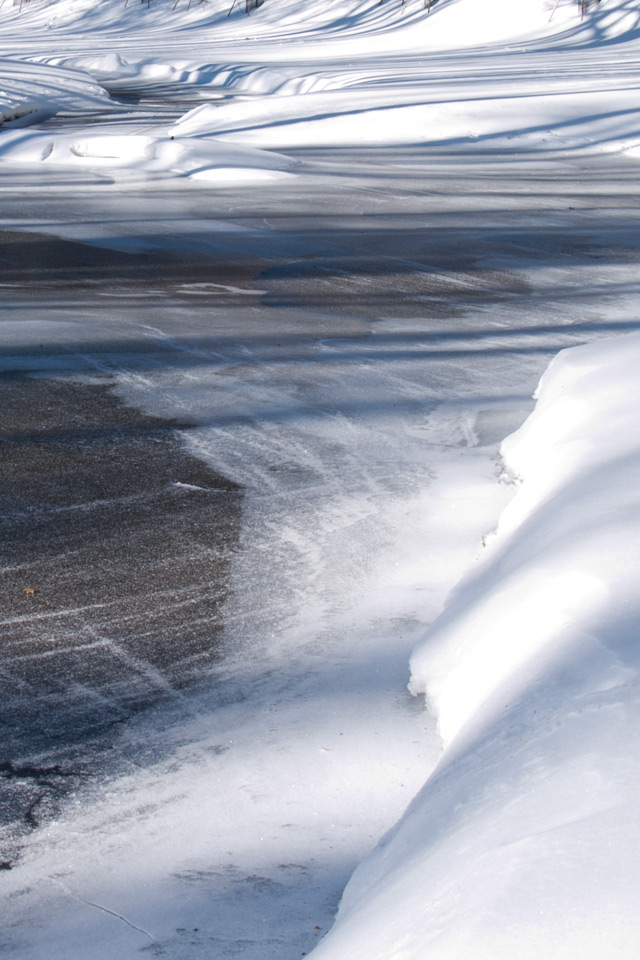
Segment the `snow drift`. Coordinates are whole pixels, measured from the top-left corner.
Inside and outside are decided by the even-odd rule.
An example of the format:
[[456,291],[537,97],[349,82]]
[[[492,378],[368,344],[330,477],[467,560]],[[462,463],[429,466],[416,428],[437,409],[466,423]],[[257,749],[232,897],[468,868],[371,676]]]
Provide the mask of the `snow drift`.
[[109,95],[92,77],[78,70],[42,64],[24,63],[16,59],[2,58],[0,62],[0,128],[5,121],[38,122],[61,111],[66,111],[78,115],[98,110],[109,111]]
[[[226,0],[188,7],[157,0],[152,5],[33,0],[21,10],[3,13],[0,35],[12,40],[12,30],[32,30],[28,64],[15,59],[0,63],[2,117],[33,123],[53,114],[114,109],[106,93],[174,96],[199,91],[202,102],[177,120],[141,135],[134,127],[123,137],[121,128],[83,131],[73,141],[54,131],[28,139],[3,136],[0,160],[5,163],[136,170],[140,175],[259,180],[280,176],[291,164],[246,149],[283,151],[336,146],[445,146],[458,142],[546,152],[561,149],[592,149],[640,153],[640,107],[634,39],[640,29],[637,8],[628,0],[600,4],[581,22],[575,0],[554,5],[550,0],[531,0],[515,5],[507,0],[441,0],[428,11],[421,3],[321,3],[269,0],[247,18],[240,8],[230,16]],[[597,65],[590,60],[609,44],[617,44],[614,70],[609,55]],[[458,61],[454,69],[442,56],[443,51]],[[232,159],[221,142],[236,146]],[[562,69],[558,75],[558,50],[562,50]],[[167,35],[179,37],[167,48]]]
[[463,581],[411,660],[411,692],[424,695],[437,717],[445,745],[442,760],[397,827],[356,872],[345,893],[335,929],[313,955],[324,960],[450,958],[557,958],[636,957],[640,936],[637,908],[640,880],[629,852],[638,842],[637,800],[640,788],[637,754],[640,604],[636,583],[640,557],[640,436],[638,429],[640,334],[601,342],[561,352],[541,379],[535,413],[501,446],[505,469],[521,483],[477,569]]

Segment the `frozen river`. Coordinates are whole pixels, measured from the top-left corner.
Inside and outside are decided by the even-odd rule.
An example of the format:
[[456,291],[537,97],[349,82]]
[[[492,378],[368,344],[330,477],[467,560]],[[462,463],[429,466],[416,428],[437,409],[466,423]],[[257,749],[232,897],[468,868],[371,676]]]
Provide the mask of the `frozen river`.
[[485,143],[431,148],[286,151],[299,162],[292,177],[258,185],[147,181],[49,168],[47,181],[27,166],[5,167],[0,172],[3,437],[11,478],[3,497],[4,630],[3,701],[13,732],[3,766],[10,918],[5,930],[7,957],[111,957],[118,948],[128,957],[147,946],[168,957],[237,956],[247,960],[300,957],[327,928],[351,870],[400,815],[437,759],[439,745],[423,707],[406,693],[408,656],[492,527],[510,491],[498,482],[497,445],[529,413],[538,377],[560,348],[638,327],[639,193],[635,166],[621,158],[555,151],[531,154]]

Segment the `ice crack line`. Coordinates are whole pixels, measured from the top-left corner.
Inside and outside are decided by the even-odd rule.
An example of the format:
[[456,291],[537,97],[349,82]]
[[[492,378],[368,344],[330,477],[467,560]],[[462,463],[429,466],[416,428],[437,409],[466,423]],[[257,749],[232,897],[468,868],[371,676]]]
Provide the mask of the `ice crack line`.
[[53,877],[48,877],[50,881],[60,886],[65,892],[69,896],[123,921],[127,925],[147,937],[152,943],[157,944],[158,942],[149,932],[135,924],[119,913],[109,908],[92,901],[72,891],[63,883],[59,880]]

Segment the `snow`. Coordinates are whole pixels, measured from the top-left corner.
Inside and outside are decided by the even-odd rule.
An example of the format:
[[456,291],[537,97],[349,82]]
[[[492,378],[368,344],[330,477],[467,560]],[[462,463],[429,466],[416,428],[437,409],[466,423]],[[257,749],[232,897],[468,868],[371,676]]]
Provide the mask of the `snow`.
[[[601,339],[637,327],[637,224],[628,199],[637,181],[640,18],[635,0],[602,0],[581,19],[574,1],[438,0],[428,12],[422,3],[268,0],[249,16],[229,2],[31,0],[0,10],[5,57],[0,61],[2,230],[58,237],[125,253],[224,254],[240,273],[175,283],[161,277],[135,290],[116,280],[81,291],[37,287],[37,272],[4,287],[2,372],[113,379],[119,396],[148,412],[197,424],[184,434],[190,450],[245,490],[242,538],[232,562],[223,659],[203,684],[128,720],[117,743],[121,768],[82,789],[25,841],[22,857],[4,876],[4,953],[13,960],[132,958],[145,951],[167,956],[289,960],[312,951],[317,960],[455,960],[637,956],[637,682],[637,376],[640,335]],[[382,264],[387,298],[363,317],[370,271]],[[529,413],[532,388],[553,352],[595,338],[558,354],[540,381],[535,409],[520,429],[498,444]],[[415,281],[410,308],[394,292]]]
[[629,853],[638,839],[637,797],[640,786],[636,754],[638,660],[635,573],[639,559],[637,470],[640,464],[640,444],[635,413],[639,335],[561,351],[541,380],[535,412],[501,447],[505,468],[519,483],[478,566],[461,582],[411,659],[411,691],[426,695],[443,737],[445,753],[421,792],[372,856],[356,872],[345,893],[335,929],[314,955],[321,957],[499,957],[634,956],[640,931],[633,905],[639,894],[640,880]]
[[210,144],[170,135],[161,137],[145,135],[105,133],[96,134],[87,129],[87,133],[52,136],[46,132],[37,134],[21,130],[5,134],[0,152],[0,160],[15,164],[25,163],[53,165],[64,168],[77,166],[114,172],[125,171],[140,175],[145,174],[187,176],[194,179],[224,181],[229,179],[262,180],[289,176],[288,169],[295,165],[287,158],[248,147],[243,148],[225,144]]
[[31,122],[39,121],[66,108],[76,114],[109,108],[109,100],[107,92],[90,77],[76,70],[31,63],[27,64],[4,57],[0,62],[2,85],[0,89],[0,122],[23,120]]
[[[566,146],[637,152],[640,144],[637,129],[640,100],[634,73],[635,61],[626,46],[613,61],[608,46],[634,34],[638,21],[633,4],[622,2],[600,8],[577,28],[573,4],[560,3],[549,23],[549,0],[532,0],[517,6],[504,0],[485,0],[482,5],[441,0],[430,16],[411,2],[399,10],[389,5],[331,4],[330,13],[300,4],[265,4],[250,17],[259,35],[246,37],[247,17],[227,17],[227,7],[210,3],[179,13],[158,0],[152,6],[87,3],[76,7],[67,0],[45,4],[32,0],[26,9],[36,33],[30,44],[33,77],[26,79],[24,63],[4,61],[6,117],[33,111],[32,119],[65,109],[95,108],[101,83],[110,91],[151,91],[161,82],[199,91],[213,98],[232,93],[241,98],[221,109],[219,101],[201,105],[147,139],[130,131],[128,149],[117,130],[105,129],[97,139],[82,130],[79,140],[63,136],[4,139],[2,162],[136,168],[142,174],[222,178],[242,169],[248,179],[279,175],[266,157],[261,169],[253,152],[242,166],[240,145],[280,150],[322,145],[449,144],[461,138],[481,142],[517,141],[519,149]],[[40,46],[50,51],[50,33],[67,28],[72,13],[74,30],[105,31],[116,49],[106,53],[51,55],[36,54]],[[214,37],[219,60],[200,59],[204,38]],[[184,32],[165,55],[167,28]],[[58,93],[42,98],[42,86],[58,76]],[[229,167],[220,142],[232,141],[236,152]],[[139,56],[144,45],[159,47],[161,55]],[[5,25],[9,29],[27,15],[14,12]],[[503,40],[501,68],[492,51]],[[44,45],[37,33],[45,14]],[[565,45],[560,59],[553,44],[559,41]],[[58,8],[66,12],[62,22],[55,19]],[[184,138],[179,145],[166,142],[171,137]],[[585,73],[598,81],[585,86]]]

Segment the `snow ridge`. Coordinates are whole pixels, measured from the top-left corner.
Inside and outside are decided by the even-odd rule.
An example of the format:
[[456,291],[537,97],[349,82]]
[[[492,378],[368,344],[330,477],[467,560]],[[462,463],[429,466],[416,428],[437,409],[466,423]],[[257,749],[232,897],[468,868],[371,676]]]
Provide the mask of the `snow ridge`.
[[634,903],[640,893],[640,880],[627,852],[638,841],[637,801],[640,773],[634,760],[640,711],[637,694],[640,670],[637,630],[640,612],[635,582],[640,559],[639,437],[636,420],[640,334],[561,351],[541,380],[536,409],[524,425],[501,445],[505,468],[520,484],[478,566],[455,590],[446,609],[411,658],[411,691],[425,696],[436,716],[446,748],[440,763],[397,827],[354,875],[345,893],[335,929],[314,954],[319,960],[390,958],[448,960],[502,958],[635,957],[640,934]]

